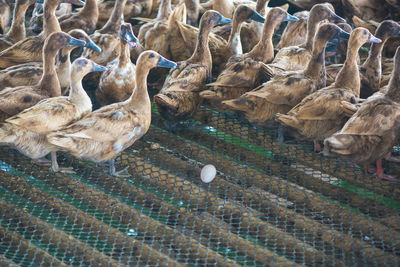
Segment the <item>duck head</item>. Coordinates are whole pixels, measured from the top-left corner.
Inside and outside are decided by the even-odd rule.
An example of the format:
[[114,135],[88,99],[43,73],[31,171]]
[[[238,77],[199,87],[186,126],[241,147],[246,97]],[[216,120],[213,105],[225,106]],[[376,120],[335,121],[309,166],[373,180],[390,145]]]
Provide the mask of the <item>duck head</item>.
[[53,51],[58,52],[59,49],[63,47],[69,47],[67,46],[76,47],[82,47],[86,45],[86,42],[75,38],[66,33],[62,32],[57,32],[50,34],[46,39],[44,46],[46,51]]
[[138,40],[134,34],[132,30],[132,27],[130,23],[122,23],[118,32],[120,39],[127,43],[133,48],[137,47]]
[[176,63],[165,58],[156,52],[152,50],[148,50],[143,52],[139,55],[138,62],[137,60],[138,64],[146,66],[149,69],[156,67],[170,68],[174,68],[178,65]]
[[[84,6],[85,4],[86,3],[80,0],[62,0],[58,2],[63,3],[68,3],[73,4],[79,6]],[[40,4],[44,4],[45,0],[37,0],[37,3]],[[55,1],[53,2],[57,2],[59,1]],[[48,1],[50,0],[46,0]]]
[[351,34],[347,32],[342,29],[338,26],[334,24],[330,23],[324,23],[319,26],[316,37],[319,40],[329,41],[335,38],[349,39]]
[[349,46],[357,46],[361,47],[362,44],[367,43],[380,43],[383,41],[370,33],[368,29],[362,27],[358,27],[352,31],[349,42]]
[[72,63],[71,72],[71,80],[75,79],[80,81],[86,75],[91,72],[103,72],[107,70],[107,68],[103,66],[97,64],[90,60],[83,57],[81,57],[77,59]]
[[335,14],[334,10],[332,5],[328,3],[322,3],[324,4],[320,4],[314,5],[310,11],[309,22],[316,22],[321,21],[325,19],[332,23],[346,23],[345,19]]
[[223,16],[218,12],[213,10],[209,10],[205,12],[201,18],[200,23],[200,28],[208,25],[209,27],[206,28],[211,28],[218,25],[230,23],[232,22],[232,20]]
[[[273,25],[277,25],[284,21],[293,21],[295,22],[300,20],[296,17],[291,15],[280,7],[273,7],[275,8],[271,8],[267,15],[267,21],[273,23],[275,24]],[[264,23],[264,27],[268,27],[268,25]]]
[[236,9],[233,16],[234,18],[238,19],[239,22],[242,22],[248,19],[250,19],[258,22],[263,23],[265,22],[265,18],[259,14],[259,13],[248,6],[243,4],[240,4]]
[[101,52],[101,48],[96,45],[86,32],[80,29],[74,29],[70,31],[69,30],[68,34],[73,37],[75,38],[83,41],[87,43],[83,46],[89,48],[99,53]]
[[385,20],[380,23],[375,32],[375,36],[383,41],[385,41],[391,37],[398,36],[400,36],[400,24],[392,20]]

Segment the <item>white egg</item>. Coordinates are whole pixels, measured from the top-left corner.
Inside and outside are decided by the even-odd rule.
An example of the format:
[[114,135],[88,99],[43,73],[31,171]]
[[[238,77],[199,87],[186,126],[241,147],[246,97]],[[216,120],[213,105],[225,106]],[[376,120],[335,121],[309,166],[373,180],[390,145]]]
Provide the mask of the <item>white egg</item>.
[[216,174],[216,169],[213,165],[209,164],[207,165],[206,165],[202,168],[200,176],[201,180],[205,183],[209,183],[210,182],[215,178]]

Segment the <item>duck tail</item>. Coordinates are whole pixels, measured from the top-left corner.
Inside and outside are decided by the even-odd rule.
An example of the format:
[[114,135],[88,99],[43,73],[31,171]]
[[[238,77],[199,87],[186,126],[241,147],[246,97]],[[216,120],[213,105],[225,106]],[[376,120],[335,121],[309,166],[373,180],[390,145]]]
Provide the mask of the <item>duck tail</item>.
[[251,111],[251,106],[254,106],[254,103],[250,100],[245,97],[246,96],[242,96],[240,97],[235,99],[227,100],[221,102],[222,104],[223,105],[228,108],[237,111],[241,111],[246,113]]
[[69,140],[70,138],[58,132],[54,132],[47,134],[46,138],[49,143],[60,148],[63,148],[70,147],[71,144],[70,144]]
[[199,94],[201,98],[210,99],[214,99],[218,98],[217,92],[216,92],[212,90],[205,90],[199,93]]
[[187,13],[185,4],[183,3],[175,8],[171,13],[168,20],[168,25],[170,29],[171,29],[174,23],[178,21],[184,23],[186,23]]
[[289,115],[277,113],[275,119],[277,121],[282,124],[286,125],[293,128],[299,128],[300,124],[300,122],[294,117]]
[[347,101],[341,101],[341,103],[340,104],[343,110],[345,115],[349,117],[353,116],[353,115],[358,109],[358,107],[354,104],[351,103]]
[[14,142],[17,136],[14,131],[12,125],[13,124],[5,123],[0,123],[0,144],[9,144]]

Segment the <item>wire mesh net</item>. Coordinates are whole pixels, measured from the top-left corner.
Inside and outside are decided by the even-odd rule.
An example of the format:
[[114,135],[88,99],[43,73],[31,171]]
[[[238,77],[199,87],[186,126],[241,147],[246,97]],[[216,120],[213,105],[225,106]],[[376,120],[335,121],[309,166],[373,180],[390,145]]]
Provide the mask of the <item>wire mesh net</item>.
[[[313,152],[310,143],[288,140],[283,145],[277,142],[275,130],[257,128],[226,114],[201,107],[192,120],[179,128],[170,131],[154,108],[152,116],[152,125],[148,133],[115,160],[119,169],[129,165],[130,178],[118,178],[110,176],[107,170],[90,162],[80,161],[67,154],[60,154],[60,164],[74,167],[76,175],[53,173],[46,167],[31,164],[30,160],[10,148],[2,147],[0,154],[0,265],[11,266],[90,266],[185,266],[293,266],[297,265],[318,266],[399,266],[400,240],[400,192],[398,184],[384,182],[364,173],[361,168],[335,158],[328,158]],[[213,164],[217,170],[217,177],[210,183],[202,183],[199,173],[205,164]],[[393,173],[398,173],[398,164],[388,164],[387,169]]]

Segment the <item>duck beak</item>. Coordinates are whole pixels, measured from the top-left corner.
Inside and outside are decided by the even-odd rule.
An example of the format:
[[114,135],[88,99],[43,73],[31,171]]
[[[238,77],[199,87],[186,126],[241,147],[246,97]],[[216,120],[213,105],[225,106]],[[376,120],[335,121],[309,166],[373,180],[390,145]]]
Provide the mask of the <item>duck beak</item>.
[[99,53],[101,53],[101,51],[102,51],[100,47],[95,44],[92,39],[89,38],[85,46],[86,47],[91,49]]
[[333,23],[337,24],[338,23],[346,23],[346,20],[343,18],[337,15],[333,12],[332,11],[330,18],[329,16],[329,20]]
[[218,25],[232,23],[232,20],[228,18],[221,16],[221,18],[217,24]]
[[96,71],[100,72],[104,72],[108,70],[107,68],[101,65],[99,65],[93,62],[93,66],[91,70],[91,72],[98,72]]
[[252,15],[250,18],[251,19],[258,22],[263,23],[265,22],[265,18],[261,16],[258,12],[253,10]]
[[135,48],[137,47],[138,40],[135,35],[131,32],[127,32],[126,35],[126,39],[130,47]]
[[[80,0],[62,0],[61,3],[68,3],[73,4],[79,6],[84,6],[85,4],[86,3]],[[43,0],[38,0],[38,2],[41,1]]]
[[37,2],[35,3],[40,4],[44,4],[44,0],[37,0]]
[[371,34],[369,40],[368,38],[367,43],[381,43],[382,41],[382,40],[376,37]]
[[295,22],[300,20],[296,17],[294,16],[293,16],[288,13],[287,14],[287,15],[285,19],[283,20],[286,21],[294,21]]
[[65,46],[75,46],[79,47],[80,46],[84,47],[86,44],[86,42],[72,37],[70,37],[70,39],[67,45]]
[[159,67],[170,68],[174,68],[178,65],[175,62],[168,60],[161,56],[160,57],[160,58],[157,65]]
[[338,36],[340,39],[344,39],[348,40],[350,38],[350,34],[348,32],[341,30],[340,32],[339,30]]

